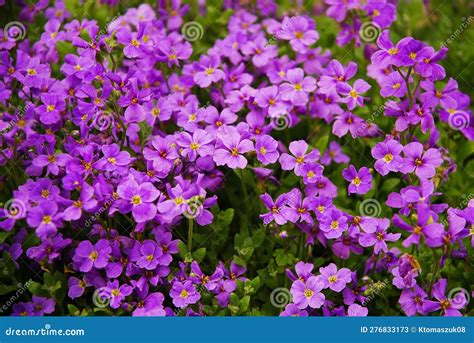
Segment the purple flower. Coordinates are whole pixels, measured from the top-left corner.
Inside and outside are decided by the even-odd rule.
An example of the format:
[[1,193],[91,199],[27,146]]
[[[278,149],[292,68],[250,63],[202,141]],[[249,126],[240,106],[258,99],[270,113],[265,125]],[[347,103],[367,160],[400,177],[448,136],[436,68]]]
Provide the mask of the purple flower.
[[286,77],[288,81],[287,83],[281,83],[280,88],[281,96],[283,100],[289,101],[295,106],[303,106],[307,104],[308,100],[308,95],[316,89],[316,81],[313,77],[307,76],[305,78],[303,69],[298,68],[288,70]]
[[424,304],[423,311],[428,313],[433,312],[441,309],[444,316],[463,316],[459,310],[463,308],[467,305],[468,301],[466,297],[465,291],[459,292],[456,293],[456,297],[452,298],[449,298],[445,295],[447,286],[447,279],[439,279],[433,286],[431,294],[436,300],[436,301],[427,300]]
[[298,141],[294,141],[289,144],[289,149],[293,156],[286,153],[283,153],[280,157],[279,161],[283,170],[295,170],[295,174],[302,177],[302,167],[307,163],[313,163],[317,161],[320,155],[319,151],[316,149],[311,150],[311,152],[307,154],[309,146],[303,139]]
[[34,310],[33,311],[33,315],[36,316],[42,316],[45,314],[50,314],[54,312],[56,303],[54,299],[50,299],[43,297],[33,295],[32,300]]
[[260,218],[263,219],[264,224],[267,225],[274,220],[276,224],[280,225],[284,225],[288,220],[286,216],[286,212],[288,211],[288,207],[286,206],[288,203],[288,194],[281,194],[274,203],[273,200],[269,194],[266,193],[260,196],[260,197],[266,208],[270,210],[270,212],[260,215]]
[[113,280],[115,281],[107,282],[106,291],[108,296],[109,294],[110,296],[110,307],[114,309],[115,309],[119,308],[122,302],[125,298],[125,297],[129,295],[133,292],[133,288],[130,286],[126,284],[119,285],[119,281],[117,280]]
[[414,172],[421,179],[428,179],[433,177],[436,173],[436,167],[438,167],[444,162],[438,149],[430,148],[425,152],[422,144],[418,142],[413,142],[406,145],[403,150],[405,157],[400,171],[405,174]]
[[392,72],[387,76],[383,78],[381,84],[380,95],[384,97],[392,97],[392,96],[401,98],[405,96],[407,92],[407,88],[406,83],[402,76],[397,72]]
[[86,240],[81,242],[76,249],[73,259],[75,266],[79,271],[83,272],[87,272],[91,271],[93,267],[99,269],[104,268],[107,264],[112,250],[108,241],[104,239],[100,239],[94,246],[90,241]]
[[260,108],[268,109],[268,112],[271,117],[277,117],[287,113],[287,107],[281,98],[281,95],[277,86],[271,86],[267,87],[258,89],[255,95],[255,101]]
[[177,307],[184,308],[190,304],[196,303],[201,297],[195,288],[191,281],[179,282],[178,281],[173,283],[172,288],[170,292],[170,296],[171,296],[173,300],[173,304]]
[[374,253],[378,255],[380,251],[387,252],[388,248],[386,242],[386,241],[393,242],[397,241],[401,235],[400,233],[395,234],[391,233],[387,233],[387,230],[390,225],[390,221],[384,218],[378,220],[377,228],[369,227],[367,226],[363,228],[364,232],[360,235],[359,239],[359,243],[364,247],[374,246]]
[[353,165],[351,165],[342,171],[342,174],[345,180],[350,181],[348,189],[349,194],[353,193],[358,194],[366,194],[372,187],[372,175],[367,167],[361,167],[358,172]]
[[229,129],[224,131],[219,131],[218,136],[217,134],[220,143],[219,148],[216,148],[213,158],[217,165],[227,165],[228,167],[233,169],[238,168],[242,169],[246,167],[247,163],[247,159],[241,154],[254,150],[253,143],[247,139],[243,139],[237,130],[229,127]]
[[352,110],[357,106],[355,105],[362,106],[365,98],[360,95],[360,94],[364,93],[372,87],[368,83],[361,79],[359,79],[354,82],[354,86],[352,87],[347,83],[339,83],[336,88],[337,92],[343,96],[342,101],[347,104],[349,110]]
[[145,240],[143,243],[136,242],[130,256],[131,256],[132,261],[135,261],[138,267],[143,268],[147,270],[155,270],[160,261],[159,259],[163,254],[161,247],[157,245],[157,243],[151,240]]
[[255,149],[257,153],[257,157],[260,162],[264,165],[268,165],[269,164],[274,163],[278,160],[279,154],[277,150],[278,146],[278,142],[275,139],[268,135],[261,135],[256,138]]
[[424,290],[420,286],[416,285],[412,288],[407,288],[402,291],[399,299],[399,303],[402,309],[406,315],[410,316],[414,316],[418,313],[421,314],[425,314],[423,309],[428,296]]
[[204,130],[198,129],[192,135],[186,132],[182,132],[178,137],[177,144],[182,147],[181,154],[186,157],[193,161],[199,156],[207,156],[212,155],[214,151],[214,147],[212,143],[214,141],[213,137]]
[[384,176],[391,172],[398,172],[403,163],[403,159],[400,155],[404,147],[397,141],[393,139],[391,139],[384,142],[379,142],[376,146],[372,148],[371,152],[373,157],[377,160],[374,165],[375,169],[382,175]]
[[218,55],[213,55],[209,56],[202,56],[198,65],[197,71],[194,75],[194,82],[202,88],[207,88],[212,83],[214,83],[224,78],[225,76],[224,72],[220,69],[217,68],[220,66],[220,59]]
[[324,303],[325,299],[324,295],[320,292],[323,288],[323,284],[316,276],[311,276],[304,282],[298,279],[292,285],[290,290],[294,304],[300,309],[304,309],[308,307],[315,308],[320,308]]
[[367,308],[357,304],[350,304],[348,308],[348,316],[362,317],[368,315],[368,310]]
[[286,306],[284,311],[280,313],[280,316],[285,317],[285,316],[292,317],[304,317],[308,316],[308,312],[304,310],[299,309],[296,304],[291,303],[287,305]]
[[142,223],[153,219],[157,212],[156,206],[153,202],[160,196],[160,192],[149,182],[145,182],[139,185],[133,178],[127,178],[117,188],[117,194],[123,200],[118,202],[121,213],[127,213],[131,211],[134,219],[139,223]]
[[317,41],[320,35],[313,29],[311,29],[307,18],[302,16],[292,17],[293,18],[285,17],[281,25],[282,29],[278,33],[277,37],[281,39],[289,40],[292,48],[296,51],[301,53],[305,52],[307,48]]
[[347,283],[351,282],[351,271],[346,268],[342,268],[338,270],[336,265],[333,262],[326,267],[320,267],[319,271],[321,275],[317,276],[322,283],[324,288],[329,288],[336,292],[341,292],[345,288]]
[[102,146],[102,151],[104,156],[93,165],[93,167],[100,170],[111,171],[117,171],[121,172],[127,169],[127,167],[131,160],[129,152],[125,151],[120,151],[120,147],[116,144]]
[[347,223],[347,219],[343,212],[337,209],[331,209],[321,215],[320,222],[320,227],[324,234],[326,238],[331,239],[340,237],[344,231],[346,231],[348,226]]
[[328,148],[324,154],[321,158],[320,162],[324,165],[327,166],[333,161],[339,164],[345,163],[349,163],[350,159],[342,150],[341,146],[335,141],[331,141]]
[[57,231],[57,227],[61,227],[62,223],[61,222],[63,215],[62,213],[58,213],[58,206],[55,202],[49,201],[43,201],[37,206],[32,208],[29,213],[27,218],[27,222],[30,227],[36,228],[36,235],[42,239],[55,236]]

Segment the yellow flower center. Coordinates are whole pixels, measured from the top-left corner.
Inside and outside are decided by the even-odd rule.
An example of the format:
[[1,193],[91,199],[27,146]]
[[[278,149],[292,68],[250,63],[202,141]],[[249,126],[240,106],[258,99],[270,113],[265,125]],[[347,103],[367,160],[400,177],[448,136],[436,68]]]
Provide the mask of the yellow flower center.
[[334,228],[334,230],[338,228],[339,226],[339,222],[337,221],[332,221],[330,225],[333,230]]
[[409,55],[409,58],[413,60],[416,59],[417,55],[415,52],[411,52]]
[[189,294],[187,291],[183,289],[180,293],[180,297],[182,298],[186,298],[190,295]]
[[42,221],[44,224],[48,224],[51,223],[52,219],[52,217],[48,215],[47,215],[43,217]]
[[298,32],[295,33],[295,37],[298,39],[304,38],[303,37],[303,33],[298,31]]
[[174,201],[176,205],[179,205],[183,203],[184,201],[185,200],[181,197],[176,197]]
[[260,148],[260,153],[263,155],[267,154],[266,153],[266,149],[263,147]]
[[307,174],[308,179],[309,178],[313,178],[315,175],[313,171],[309,171]]
[[358,94],[356,90],[351,90],[349,93],[349,95],[353,98],[357,98]]
[[304,294],[306,298],[311,298],[314,294],[314,292],[310,289],[305,289]]
[[396,90],[400,88],[401,86],[401,84],[400,83],[396,83],[391,87]]
[[138,195],[136,195],[132,197],[131,201],[134,205],[138,205],[141,204],[142,200],[140,196]]
[[297,91],[301,91],[302,89],[302,85],[300,84],[296,84],[294,87],[295,90]]
[[41,192],[41,196],[44,198],[48,198],[50,194],[49,190],[42,190]]
[[191,142],[190,148],[193,150],[198,150],[200,146],[198,143],[193,142],[192,144]]
[[333,283],[337,281],[338,279],[339,278],[335,275],[333,275],[329,277],[328,280],[330,283]]
[[205,73],[208,75],[212,75],[214,71],[214,69],[212,68],[206,68]]
[[393,55],[392,56],[398,53],[398,49],[394,47],[390,48],[388,51],[389,55]]
[[132,45],[136,47],[139,47],[140,44],[138,40],[137,39],[133,39],[131,42]]
[[116,163],[116,159],[112,157],[111,157],[107,159],[109,163],[114,164]]
[[33,76],[37,74],[37,71],[34,69],[27,69],[27,73],[28,75],[32,75]]
[[237,148],[233,148],[231,151],[231,155],[233,156],[237,156],[238,154],[238,149]]
[[93,261],[97,260],[98,256],[98,252],[96,251],[92,251],[89,256],[89,259]]
[[353,184],[357,186],[361,184],[361,181],[359,177],[355,177],[352,181]]

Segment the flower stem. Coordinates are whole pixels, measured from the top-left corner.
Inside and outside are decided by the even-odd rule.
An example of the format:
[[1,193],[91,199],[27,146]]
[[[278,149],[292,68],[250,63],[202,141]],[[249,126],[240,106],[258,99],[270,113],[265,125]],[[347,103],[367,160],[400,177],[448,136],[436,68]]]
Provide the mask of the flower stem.
[[194,222],[192,218],[189,218],[188,221],[188,252],[191,253],[192,249],[193,230],[193,224]]

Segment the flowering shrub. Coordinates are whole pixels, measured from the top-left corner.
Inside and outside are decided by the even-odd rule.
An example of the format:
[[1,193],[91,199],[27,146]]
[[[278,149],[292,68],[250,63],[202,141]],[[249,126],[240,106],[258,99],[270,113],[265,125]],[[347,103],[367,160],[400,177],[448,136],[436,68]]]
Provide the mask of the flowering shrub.
[[[171,316],[217,315],[348,316],[381,315],[468,315],[473,282],[474,206],[472,199],[472,145],[474,126],[467,85],[448,73],[443,65],[449,47],[434,46],[397,28],[397,16],[407,20],[397,1],[324,0],[312,7],[278,5],[272,0],[238,3],[183,5],[179,0],[133,5],[114,1],[74,3],[40,1],[32,5],[13,6],[0,0],[4,28],[0,41],[1,208],[0,213],[1,295],[10,300],[2,309],[3,315],[96,315]],[[418,11],[430,11],[428,1],[418,3]],[[28,283],[27,291],[15,295],[23,283]]]

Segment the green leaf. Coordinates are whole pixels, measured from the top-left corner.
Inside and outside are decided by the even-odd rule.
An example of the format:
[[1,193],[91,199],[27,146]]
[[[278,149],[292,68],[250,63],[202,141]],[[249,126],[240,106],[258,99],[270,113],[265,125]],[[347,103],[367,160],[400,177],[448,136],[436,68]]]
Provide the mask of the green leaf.
[[180,240],[178,244],[178,248],[179,256],[183,259],[185,259],[186,256],[188,251],[187,250],[187,246],[181,241]]
[[40,296],[44,297],[48,297],[49,295],[49,294],[45,289],[44,291],[43,286],[41,283],[34,281],[30,281],[29,284],[28,289],[32,295]]
[[13,285],[8,285],[0,284],[0,295],[5,295],[16,290],[17,288],[17,286]]
[[77,316],[81,315],[80,314],[80,310],[77,307],[72,304],[68,304],[67,307],[70,315]]
[[11,235],[12,233],[12,231],[9,232],[3,231],[1,232],[0,233],[0,243],[3,243],[7,237]]
[[205,256],[206,252],[206,248],[205,247],[197,249],[194,253],[193,251],[192,255],[195,261],[199,262],[198,263],[202,261]]
[[252,244],[255,249],[259,247],[264,241],[266,236],[265,235],[264,229],[260,229],[252,235]]
[[249,306],[250,300],[250,296],[246,295],[248,296],[244,296],[240,301],[240,311],[243,312],[247,310]]

